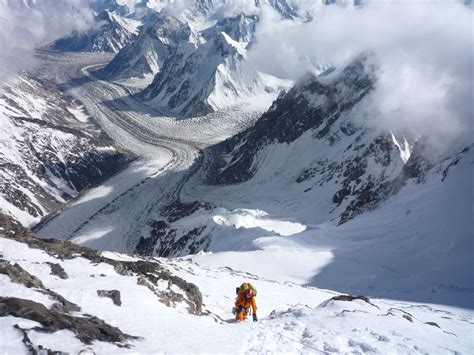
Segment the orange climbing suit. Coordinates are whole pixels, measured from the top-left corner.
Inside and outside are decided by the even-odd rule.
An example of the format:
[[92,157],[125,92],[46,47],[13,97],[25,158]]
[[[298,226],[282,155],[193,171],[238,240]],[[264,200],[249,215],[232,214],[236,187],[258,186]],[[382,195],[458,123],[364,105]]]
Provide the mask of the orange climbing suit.
[[253,314],[257,314],[257,307],[254,295],[252,298],[248,299],[245,296],[243,292],[240,292],[238,296],[235,303],[235,307],[239,310],[242,306],[245,310],[243,312],[239,311],[237,312],[236,316],[236,320],[239,321],[243,321],[246,317],[248,315],[248,311],[251,306],[252,308]]

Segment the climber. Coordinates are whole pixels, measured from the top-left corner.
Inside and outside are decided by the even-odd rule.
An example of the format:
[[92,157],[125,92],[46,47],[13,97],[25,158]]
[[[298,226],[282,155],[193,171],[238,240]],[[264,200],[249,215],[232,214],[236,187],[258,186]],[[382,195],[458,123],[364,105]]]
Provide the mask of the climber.
[[257,320],[257,307],[255,299],[257,292],[254,286],[249,283],[243,283],[241,286],[236,288],[237,297],[235,302],[235,306],[233,311],[236,316],[236,321],[243,321],[247,316],[251,307],[253,319],[255,323]]

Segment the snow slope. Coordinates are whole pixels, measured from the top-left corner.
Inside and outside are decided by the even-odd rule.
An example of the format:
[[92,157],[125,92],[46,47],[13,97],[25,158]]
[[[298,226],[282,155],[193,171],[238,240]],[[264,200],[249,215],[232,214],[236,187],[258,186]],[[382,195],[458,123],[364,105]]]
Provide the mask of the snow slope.
[[[3,340],[0,346],[1,351],[17,353],[41,349],[77,353],[90,350],[96,353],[211,352],[230,352],[235,353],[274,352],[329,353],[334,352],[421,353],[453,352],[468,353],[472,347],[473,312],[450,307],[377,299],[341,297],[337,293],[258,275],[260,262],[256,257],[243,261],[239,255],[226,255],[231,264],[245,265],[258,273],[250,273],[225,266],[205,266],[212,261],[202,254],[194,261],[187,259],[144,259],[108,252],[98,253],[66,243],[38,240],[23,230],[14,228],[4,231],[5,235],[0,238],[2,253],[0,264],[1,278],[0,312]],[[235,287],[244,281],[250,281],[259,289],[257,298],[259,323],[233,324],[231,311]],[[72,317],[79,317],[83,323],[79,329],[67,322]],[[101,291],[118,291],[112,299],[97,295]],[[289,264],[285,272],[287,276],[300,272]],[[65,323],[46,322],[48,314]],[[281,277],[280,272],[274,272],[272,276]],[[93,320],[100,325],[88,326]]]
[[[245,64],[246,48],[251,39],[252,18],[243,15],[214,23],[189,23],[180,28],[185,37],[174,53],[171,70],[164,61],[157,78],[166,78],[164,95],[144,103],[134,93],[138,85],[129,87],[127,82],[106,82],[90,72],[106,63],[99,57],[54,54],[61,64],[51,59],[48,68],[62,88],[84,101],[84,105],[116,142],[143,156],[129,168],[81,196],[57,215],[38,227],[41,238],[55,237],[102,250],[94,251],[67,242],[35,238],[15,224],[1,218],[0,309],[2,333],[8,334],[4,347],[13,352],[44,348],[74,352],[177,352],[426,353],[470,353],[473,347],[474,300],[472,257],[474,251],[472,221],[474,145],[453,148],[440,155],[416,132],[396,132],[389,127],[371,127],[364,122],[366,104],[376,79],[372,67],[361,58],[346,67],[329,71],[318,77],[308,74],[286,93],[282,93],[253,127],[255,108],[263,108],[277,91],[268,92],[261,103],[248,99],[263,86]],[[235,286],[250,280],[258,289],[259,323],[233,324],[231,311]],[[190,120],[177,120],[176,109],[184,116],[216,111]],[[200,1],[202,15],[220,1]],[[81,114],[78,122],[88,121]]]

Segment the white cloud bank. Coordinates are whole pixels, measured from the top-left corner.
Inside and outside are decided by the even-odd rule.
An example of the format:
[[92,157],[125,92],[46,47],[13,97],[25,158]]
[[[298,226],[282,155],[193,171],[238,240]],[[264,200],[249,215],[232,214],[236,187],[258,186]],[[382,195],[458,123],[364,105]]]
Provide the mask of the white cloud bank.
[[89,0],[0,0],[0,85],[16,74],[20,69],[27,69],[35,64],[34,55],[34,48],[37,46],[65,35],[74,30],[84,30],[93,22],[93,14],[89,7]]
[[327,61],[337,66],[345,64],[362,53],[372,53],[372,58],[378,68],[376,88],[371,96],[365,118],[386,128],[400,129],[409,128],[440,143],[463,139],[473,141],[473,74],[474,51],[472,6],[466,6],[462,1],[436,0],[427,1],[395,0],[380,1],[365,1],[363,7],[341,6],[314,6],[314,20],[310,22],[283,21],[275,11],[267,7],[262,9],[260,22],[257,26],[256,42],[249,54],[249,58],[263,71],[281,77],[296,79],[311,67],[311,62]]

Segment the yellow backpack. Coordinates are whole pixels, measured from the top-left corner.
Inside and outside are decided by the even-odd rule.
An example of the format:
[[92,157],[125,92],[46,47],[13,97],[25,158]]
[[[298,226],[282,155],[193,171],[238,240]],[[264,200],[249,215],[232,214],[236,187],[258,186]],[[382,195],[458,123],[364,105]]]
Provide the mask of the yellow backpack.
[[257,291],[255,287],[250,283],[246,283],[248,282],[244,283],[239,287],[236,288],[236,292],[237,294],[242,293],[242,294],[245,293],[250,287],[252,290],[255,298],[257,295]]

